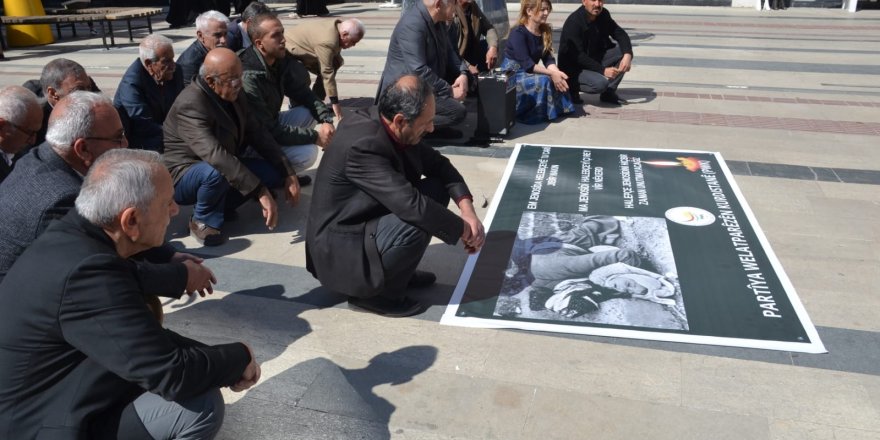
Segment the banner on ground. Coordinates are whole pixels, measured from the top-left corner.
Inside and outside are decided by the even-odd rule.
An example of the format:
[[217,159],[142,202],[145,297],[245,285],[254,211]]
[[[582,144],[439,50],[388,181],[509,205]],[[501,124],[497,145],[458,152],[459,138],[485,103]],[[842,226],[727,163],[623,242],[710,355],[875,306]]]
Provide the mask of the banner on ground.
[[450,325],[521,329],[819,353],[826,350],[720,154],[708,152],[537,145],[519,145],[515,148],[486,219],[487,241],[480,253],[470,257],[441,322]]

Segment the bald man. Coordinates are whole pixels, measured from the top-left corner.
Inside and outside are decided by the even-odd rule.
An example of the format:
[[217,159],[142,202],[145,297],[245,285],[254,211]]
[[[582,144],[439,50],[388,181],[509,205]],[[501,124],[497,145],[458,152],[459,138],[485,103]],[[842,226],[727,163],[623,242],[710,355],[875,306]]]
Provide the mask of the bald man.
[[[271,231],[277,223],[277,206],[269,190],[273,188],[283,188],[288,201],[295,205],[298,201],[300,189],[294,168],[281,151],[281,147],[248,110],[248,103],[242,89],[242,64],[234,52],[224,47],[209,51],[196,78],[179,96],[170,110],[163,127],[165,150],[163,160],[175,182],[175,202],[182,205],[195,205],[189,225],[191,236],[204,246],[215,246],[224,243],[228,237],[223,233],[224,223],[237,207],[250,198],[257,198],[261,206],[266,225]],[[249,144],[260,157],[256,158],[242,156]]]
[[323,100],[328,96],[336,118],[341,119],[342,115],[336,81],[336,74],[344,63],[341,53],[343,49],[348,49],[355,46],[364,36],[365,30],[363,23],[357,19],[340,20],[336,19],[318,19],[304,22],[295,26],[286,27],[284,34],[290,53],[297,59],[313,74],[317,76],[316,80],[313,86],[313,91],[318,98]]
[[36,137],[42,126],[42,110],[36,97],[31,91],[19,86],[10,86],[0,89],[0,154],[0,183],[4,180],[12,170],[14,156],[21,151],[35,143]]

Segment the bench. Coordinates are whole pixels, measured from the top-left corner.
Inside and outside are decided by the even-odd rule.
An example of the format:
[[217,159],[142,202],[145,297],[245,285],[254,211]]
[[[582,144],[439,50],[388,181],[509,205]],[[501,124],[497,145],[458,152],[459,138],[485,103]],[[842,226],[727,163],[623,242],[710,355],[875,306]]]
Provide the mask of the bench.
[[[58,35],[58,40],[62,38],[61,27],[70,27],[74,38],[76,34],[75,25],[79,23],[87,23],[91,25],[96,22],[100,24],[102,40],[105,50],[115,45],[115,39],[112,21],[126,20],[130,41],[133,42],[133,29],[146,29],[152,34],[151,16],[162,14],[162,8],[88,8],[68,10],[61,10],[65,12],[74,12],[52,15],[15,17],[5,16],[0,17],[0,24],[7,25],[54,24]],[[137,26],[132,24],[132,19],[146,18],[146,25]],[[5,39],[0,32],[0,42],[3,48],[7,48]],[[110,44],[108,47],[107,38],[108,34],[110,38]]]

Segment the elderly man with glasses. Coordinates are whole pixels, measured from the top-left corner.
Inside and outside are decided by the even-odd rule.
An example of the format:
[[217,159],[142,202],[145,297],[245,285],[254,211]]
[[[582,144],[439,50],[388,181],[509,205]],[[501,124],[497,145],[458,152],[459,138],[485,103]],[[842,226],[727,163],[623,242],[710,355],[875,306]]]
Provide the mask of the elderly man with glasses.
[[[0,235],[0,282],[4,278],[8,270],[29,245],[45,231],[51,221],[61,218],[72,209],[83,182],[83,177],[99,157],[109,150],[127,147],[126,137],[119,117],[109,98],[92,92],[77,91],[70,94],[55,105],[50,119],[46,142],[31,150],[19,160],[9,177],[0,185]],[[143,256],[143,289],[153,295],[179,297],[185,292],[210,291],[213,274],[200,264],[201,260],[188,254],[174,252],[173,248],[165,246]]]
[[[250,198],[258,198],[269,230],[276,226],[278,210],[270,189],[283,188],[289,202],[295,205],[298,201],[300,189],[294,168],[272,136],[248,109],[247,99],[242,91],[242,63],[233,51],[225,48],[217,48],[208,53],[195,81],[185,88],[173,105],[163,126],[165,150],[163,159],[174,180],[176,203],[183,205],[194,205],[193,215],[189,223],[190,235],[205,246],[215,246],[224,243],[227,237],[222,231],[225,221],[234,214],[236,208]],[[242,154],[249,145],[259,157],[246,157]]]
[[37,132],[41,129],[42,111],[36,97],[31,91],[19,86],[8,86],[0,90],[0,157],[0,183],[4,180],[12,170],[14,156],[34,143]]
[[125,113],[129,122],[127,128],[129,142],[132,148],[152,150],[160,153],[164,150],[162,125],[174,101],[183,89],[183,74],[174,61],[174,52],[170,38],[157,34],[151,34],[143,39],[139,47],[139,58],[132,63],[124,75],[115,94],[114,104],[121,113]]

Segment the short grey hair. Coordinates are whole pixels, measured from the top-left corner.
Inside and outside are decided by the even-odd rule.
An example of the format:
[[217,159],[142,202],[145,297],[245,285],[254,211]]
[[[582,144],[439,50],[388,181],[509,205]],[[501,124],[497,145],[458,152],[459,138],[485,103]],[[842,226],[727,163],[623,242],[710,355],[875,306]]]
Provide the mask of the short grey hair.
[[31,110],[35,108],[39,110],[40,105],[35,94],[26,88],[19,86],[8,86],[0,89],[0,119],[19,125],[24,124],[26,118]]
[[67,152],[77,139],[87,137],[91,134],[96,123],[95,109],[102,104],[114,108],[111,99],[99,93],[84,91],[76,91],[65,97],[66,105],[61,114],[50,117],[46,138],[47,142],[61,153]]
[[248,22],[256,16],[260,14],[269,14],[273,12],[265,3],[258,1],[252,1],[244,10],[241,14],[241,22]]
[[41,89],[45,92],[48,87],[59,90],[63,81],[68,77],[72,76],[77,77],[87,76],[85,69],[78,62],[63,58],[58,58],[51,61],[45,65],[41,73],[40,82]]
[[363,22],[356,18],[352,18],[346,20],[341,23],[342,30],[346,31],[352,38],[361,39],[365,34],[365,28]]
[[157,169],[164,169],[160,155],[155,151],[126,149],[113,149],[101,155],[91,167],[85,179],[75,203],[77,212],[95,226],[102,227],[111,227],[124,210],[132,207],[145,212],[156,195],[156,186],[154,180],[154,175]]
[[218,21],[223,23],[228,26],[229,20],[227,16],[218,11],[214,10],[210,10],[205,12],[204,12],[197,17],[195,21],[197,31],[201,31],[203,32],[207,31],[209,21]]
[[[378,108],[380,115],[391,121],[396,114],[401,114],[407,122],[411,122],[417,118],[424,110],[430,96],[434,94],[432,85],[420,76],[413,74],[404,74],[384,89],[378,101]],[[407,77],[413,77],[416,82],[415,87],[409,87],[401,84],[401,80]]]
[[173,52],[173,43],[171,39],[165,36],[158,34],[150,34],[142,40],[139,46],[139,56],[141,61],[144,62],[148,60],[153,61],[157,61],[156,51],[163,47],[171,47]]

